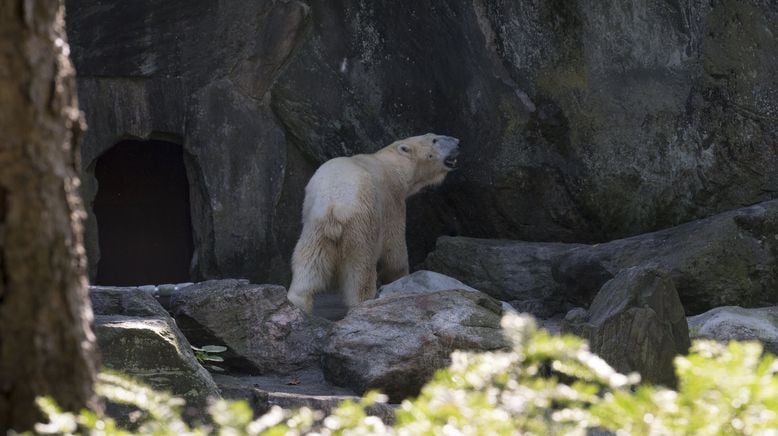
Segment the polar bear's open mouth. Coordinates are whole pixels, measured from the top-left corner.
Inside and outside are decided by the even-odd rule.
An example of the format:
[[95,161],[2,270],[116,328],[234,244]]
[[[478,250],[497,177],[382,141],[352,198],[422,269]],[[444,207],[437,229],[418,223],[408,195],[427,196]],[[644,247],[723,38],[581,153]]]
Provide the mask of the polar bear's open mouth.
[[459,152],[455,149],[446,156],[443,163],[449,169],[456,169],[458,165],[458,158]]

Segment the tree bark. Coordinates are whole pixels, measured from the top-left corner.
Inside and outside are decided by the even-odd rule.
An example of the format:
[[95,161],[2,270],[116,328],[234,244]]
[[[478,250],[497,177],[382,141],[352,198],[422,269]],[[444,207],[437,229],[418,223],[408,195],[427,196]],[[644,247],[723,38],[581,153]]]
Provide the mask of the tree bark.
[[50,395],[67,411],[95,405],[92,388],[97,366],[94,336],[91,328],[92,312],[88,297],[81,224],[84,214],[78,194],[79,142],[84,120],[77,107],[74,73],[65,36],[63,0],[2,0],[0,7],[0,435],[9,429],[27,430],[41,417],[33,400],[39,396]]

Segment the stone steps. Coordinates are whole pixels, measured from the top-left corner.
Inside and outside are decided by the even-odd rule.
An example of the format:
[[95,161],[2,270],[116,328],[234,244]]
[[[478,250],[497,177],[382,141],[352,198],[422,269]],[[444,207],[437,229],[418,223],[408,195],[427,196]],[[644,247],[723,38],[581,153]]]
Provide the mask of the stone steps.
[[[300,371],[291,375],[267,375],[257,376],[238,374],[212,374],[214,379],[224,398],[232,400],[244,400],[248,402],[256,416],[260,416],[270,410],[274,405],[287,409],[295,409],[306,407],[329,414],[342,402],[346,400],[359,401],[360,397],[350,390],[345,388],[334,386],[326,382],[320,370],[312,368]],[[368,413],[379,417],[386,423],[394,422],[394,411],[397,405],[391,404],[376,404],[368,408]]]

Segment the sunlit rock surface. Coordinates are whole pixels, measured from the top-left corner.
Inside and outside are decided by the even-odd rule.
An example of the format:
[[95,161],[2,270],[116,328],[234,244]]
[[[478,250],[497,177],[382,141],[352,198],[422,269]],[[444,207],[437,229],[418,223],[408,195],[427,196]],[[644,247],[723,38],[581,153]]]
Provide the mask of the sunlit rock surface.
[[[92,287],[90,293],[95,313],[95,331],[103,365],[107,368],[133,377],[156,389],[169,392],[186,400],[188,408],[184,412],[186,418],[203,417],[210,399],[220,397],[219,390],[210,375],[197,361],[189,343],[178,329],[175,322],[151,295],[139,289]],[[112,405],[107,412],[127,423],[128,408]]]
[[746,308],[735,306],[726,306],[716,308],[702,314],[688,318],[691,339],[712,339],[723,342],[727,342],[731,340],[744,341],[756,340],[762,342],[766,351],[778,355],[778,307]]

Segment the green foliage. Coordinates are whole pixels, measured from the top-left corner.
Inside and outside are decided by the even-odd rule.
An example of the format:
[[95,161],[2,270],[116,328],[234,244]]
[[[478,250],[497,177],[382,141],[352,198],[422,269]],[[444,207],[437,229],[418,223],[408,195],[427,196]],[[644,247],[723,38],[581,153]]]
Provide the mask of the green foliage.
[[[556,336],[538,330],[530,317],[510,315],[503,319],[503,328],[513,344],[512,350],[479,354],[458,352],[452,354],[452,365],[436,374],[416,399],[404,401],[397,411],[394,425],[390,426],[365,411],[373,403],[387,401],[385,396],[371,392],[358,402],[345,401],[330,415],[304,408],[293,412],[276,407],[255,420],[246,402],[217,401],[210,408],[211,424],[192,428],[180,418],[182,400],[146,388],[115,374],[101,374],[98,393],[115,402],[132,405],[141,411],[138,433],[162,435],[300,435],[314,432],[323,435],[359,435],[516,434],[545,435],[549,434],[582,435],[592,428],[604,428],[621,435],[677,435],[775,434],[778,427],[778,364],[773,356],[763,355],[761,344],[732,342],[727,346],[705,341],[695,343],[690,355],[676,360],[679,383],[678,391],[639,384],[639,376],[619,374],[589,350],[582,340],[569,336]],[[87,410],[77,415],[61,412],[52,401],[44,399],[38,403],[50,421],[35,428],[38,433],[59,434],[125,435],[112,419],[98,417]]]
[[778,363],[772,355],[763,355],[762,344],[731,342],[725,345],[710,341],[697,341],[694,345],[689,356],[676,358],[675,365],[680,382],[678,391],[641,385],[634,394],[619,392],[606,396],[604,400],[592,408],[591,412],[605,427],[624,430],[629,434],[715,435],[760,434],[778,434]]
[[537,331],[533,320],[527,317],[507,316],[502,325],[515,347],[509,352],[472,353],[454,352],[451,367],[437,373],[433,381],[424,387],[420,396],[415,401],[405,401],[397,414],[397,429],[413,434],[437,434],[448,426],[466,434],[514,434],[518,432],[526,434],[584,434],[586,429],[593,425],[587,410],[599,401],[603,393],[626,388],[638,381],[637,376],[628,377],[614,371],[602,359],[588,351],[586,344],[581,339],[570,336],[554,336],[544,331]]
[[220,372],[225,371],[220,367],[209,362],[224,362],[224,358],[216,354],[227,351],[227,347],[216,345],[206,345],[202,347],[191,346],[195,356],[199,363],[209,370]]

